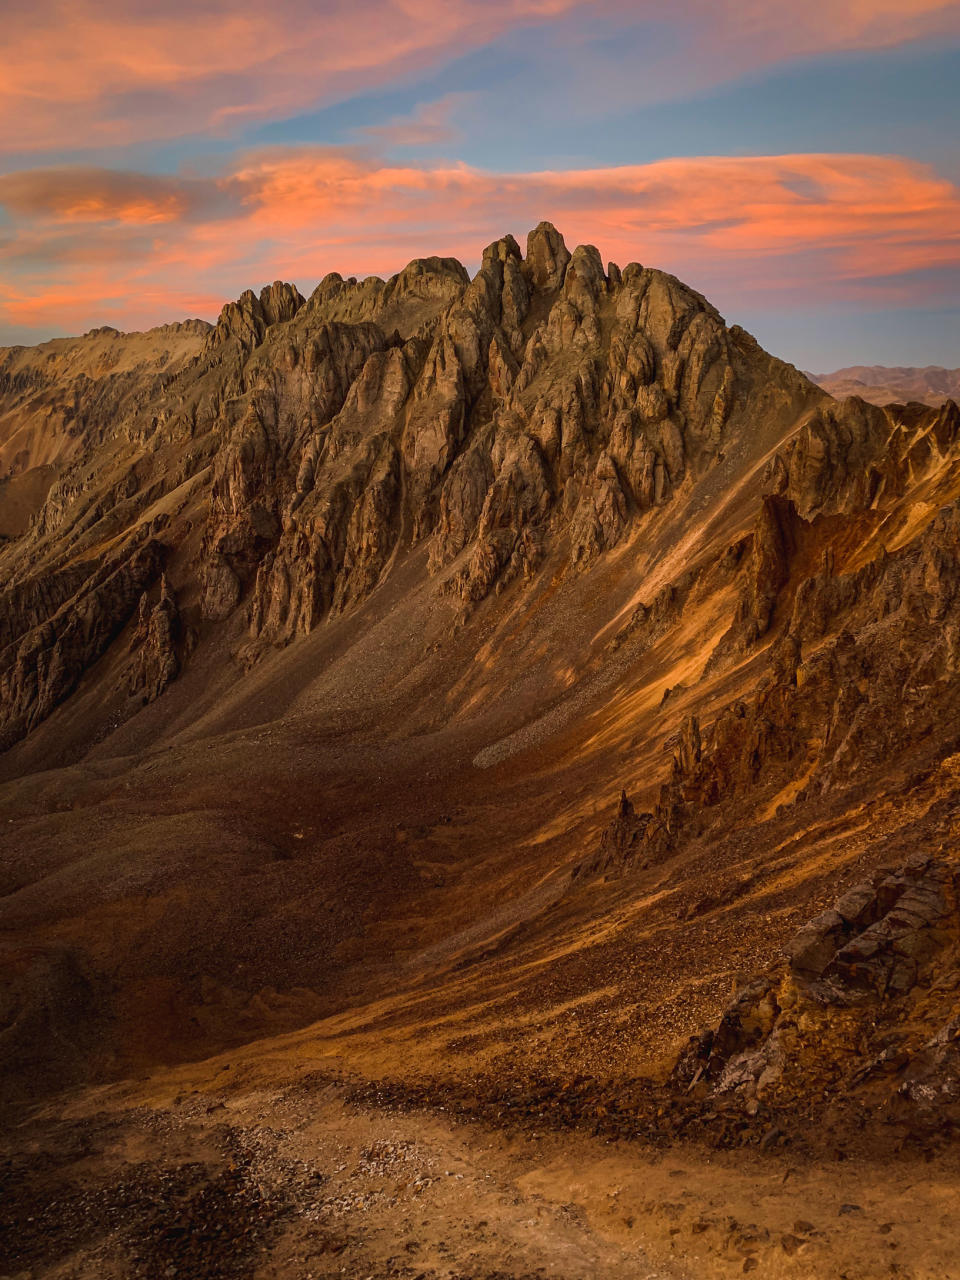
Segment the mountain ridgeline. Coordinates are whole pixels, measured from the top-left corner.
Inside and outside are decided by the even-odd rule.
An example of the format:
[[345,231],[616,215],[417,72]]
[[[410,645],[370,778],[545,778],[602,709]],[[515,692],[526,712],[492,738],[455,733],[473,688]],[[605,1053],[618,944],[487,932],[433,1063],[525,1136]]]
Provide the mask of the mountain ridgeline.
[[[960,727],[960,412],[955,404],[838,402],[667,273],[633,263],[620,268],[541,223],[521,250],[511,235],[489,246],[473,279],[455,259],[421,258],[387,281],[326,276],[308,299],[281,282],[225,305],[215,326],[193,321],[131,335],[109,329],[0,355],[0,831],[10,984],[0,1038],[7,1072],[53,1087],[213,1051],[330,1017],[396,999],[394,1026],[414,1017],[402,993],[420,991],[415,1035],[433,1070],[457,1074],[464,1059],[421,1009],[459,1008],[470,1050],[521,1073],[649,1076],[672,1094],[664,1115],[682,1129],[708,1112],[729,1138],[720,1097],[745,1111],[893,1097],[921,1114],[938,1088],[943,1106],[960,1107],[960,1074],[948,992],[956,991]],[[581,1001],[579,1031],[575,1035],[559,1011]],[[530,1016],[551,1032],[539,1040],[521,1034]]]
[[[423,544],[436,585],[468,612],[493,591],[535,574],[551,552],[571,570],[587,566],[722,461],[729,440],[747,437],[760,450],[824,397],[792,369],[769,358],[743,331],[728,329],[708,302],[667,275],[632,264],[622,272],[585,246],[570,254],[555,230],[545,223],[529,236],[526,258],[510,236],[487,248],[475,279],[450,259],[417,260],[388,282],[326,277],[306,302],[294,286],[278,284],[229,304],[189,356],[120,371],[82,368],[83,338],[72,345],[69,362],[11,351],[3,361],[4,417],[17,425],[57,407],[70,455],[28,528],[5,552],[2,733],[8,746],[56,707],[134,615],[142,592],[156,589],[164,563],[192,536],[200,544],[172,588],[195,604],[193,632],[243,609],[248,623],[242,661],[254,662],[266,646],[286,643],[369,596],[400,549]],[[135,345],[138,339],[114,334],[111,345]],[[146,626],[140,641],[158,645]]]

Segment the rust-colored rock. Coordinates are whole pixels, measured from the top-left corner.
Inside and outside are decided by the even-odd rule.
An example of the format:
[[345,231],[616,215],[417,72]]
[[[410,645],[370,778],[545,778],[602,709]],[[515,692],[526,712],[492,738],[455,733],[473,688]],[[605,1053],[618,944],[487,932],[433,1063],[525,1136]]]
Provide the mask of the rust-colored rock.
[[[195,322],[127,336],[108,330],[0,354],[0,900],[4,932],[4,1074],[29,1085],[44,1037],[56,1041],[42,1088],[149,1073],[157,1062],[199,1090],[224,1089],[219,1067],[197,1065],[229,1048],[237,1079],[273,1096],[272,1062],[291,1062],[310,1106],[302,1040],[270,1040],[309,1023],[318,1061],[343,1061],[365,1079],[459,1081],[475,1103],[477,1062],[497,1077],[505,1112],[617,1135],[779,1145],[838,1099],[911,1133],[956,1098],[956,855],[960,744],[960,415],[956,407],[835,401],[668,273],[631,263],[619,268],[543,223],[521,244],[507,234],[477,253],[474,276],[450,258],[418,258],[389,280],[325,277],[307,301],[292,284],[245,292],[212,327]],[[666,1089],[650,1084],[703,1025]]]

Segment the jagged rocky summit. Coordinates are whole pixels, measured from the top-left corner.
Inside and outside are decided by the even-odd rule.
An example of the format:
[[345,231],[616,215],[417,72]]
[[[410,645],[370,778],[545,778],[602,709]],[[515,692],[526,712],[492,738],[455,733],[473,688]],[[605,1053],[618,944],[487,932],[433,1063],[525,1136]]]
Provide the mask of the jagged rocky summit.
[[[187,1055],[274,1027],[314,1018],[333,990],[381,995],[384,973],[487,972],[463,939],[488,928],[490,964],[526,966],[541,944],[551,959],[541,998],[562,1009],[605,989],[622,1005],[648,1000],[629,1053],[675,1052],[706,1022],[715,1032],[682,1051],[676,1087],[744,1100],[814,1087],[805,1056],[810,1034],[845,1035],[869,1004],[885,1025],[917,1013],[902,1070],[951,1057],[956,1040],[924,984],[953,989],[960,698],[960,413],[957,406],[836,401],[669,274],[633,263],[620,268],[540,223],[521,248],[511,235],[490,244],[473,279],[453,258],[419,258],[388,281],[327,275],[308,298],[282,281],[225,305],[215,326],[193,321],[126,336],[111,329],[0,354],[0,768],[12,814],[0,838],[15,933],[4,1044],[11,1063],[55,1042],[80,1008],[116,1027],[152,1009]],[[858,917],[824,916],[839,879],[867,887]],[[87,858],[87,809],[97,848],[116,840],[123,852],[108,874]],[[811,917],[813,961],[774,957]],[[944,912],[900,934],[897,912],[935,899]],[[628,960],[608,961],[592,937],[609,934]],[[117,921],[137,917],[102,943],[104,900]],[[538,915],[547,885],[562,905]],[[744,993],[727,1010],[731,972]]]
[[[436,586],[468,610],[515,579],[533,576],[552,551],[571,569],[588,565],[723,458],[725,441],[763,412],[779,429],[824,398],[795,371],[765,355],[742,330],[728,328],[706,300],[665,273],[635,265],[605,267],[590,245],[569,252],[554,227],[543,223],[529,235],[525,256],[511,236],[491,244],[473,281],[454,259],[418,259],[389,281],[325,277],[309,299],[281,282],[226,305],[213,329],[194,324],[130,337],[131,356],[117,356],[122,336],[100,330],[39,362],[14,348],[0,366],[7,473],[16,477],[45,465],[49,488],[23,532],[5,547],[0,679],[3,742],[15,742],[72,691],[82,671],[101,656],[164,570],[193,607],[195,630],[244,610],[248,637],[239,658],[248,665],[269,645],[284,644],[369,596],[401,548],[424,545]],[[29,421],[43,417],[47,463],[31,455]],[[135,363],[137,337],[162,350],[151,362]],[[87,368],[84,344],[108,348]],[[194,554],[168,566],[187,541]],[[92,620],[77,633],[78,609]]]

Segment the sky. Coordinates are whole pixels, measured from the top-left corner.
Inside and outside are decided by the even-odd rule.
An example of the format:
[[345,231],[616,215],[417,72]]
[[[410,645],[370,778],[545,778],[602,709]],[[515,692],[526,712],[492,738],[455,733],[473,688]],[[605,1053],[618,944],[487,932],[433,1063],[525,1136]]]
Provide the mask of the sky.
[[195,315],[215,320],[223,302],[280,277],[309,292],[326,273],[390,275],[416,256],[453,255],[475,270],[485,244],[510,231],[520,240],[542,218],[555,222],[569,244],[594,243],[607,260],[660,267],[681,277],[779,356],[815,373],[860,363],[960,365],[960,4],[928,0],[405,0],[31,0],[5,0],[0,129],[0,344],[30,343],[103,325],[133,330]]

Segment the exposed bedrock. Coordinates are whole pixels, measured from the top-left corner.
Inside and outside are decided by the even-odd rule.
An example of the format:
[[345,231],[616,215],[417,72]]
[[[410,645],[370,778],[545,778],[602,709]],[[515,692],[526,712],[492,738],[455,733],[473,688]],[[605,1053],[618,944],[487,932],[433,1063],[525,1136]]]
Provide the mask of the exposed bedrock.
[[[109,648],[147,590],[150,608],[136,627],[136,660],[125,678],[133,696],[154,701],[177,678],[188,646],[227,624],[234,653],[245,666],[364,602],[410,553],[421,552],[435,591],[463,618],[505,590],[586,573],[625,548],[650,569],[679,512],[719,511],[742,490],[753,516],[721,558],[678,567],[670,601],[661,593],[633,612],[651,642],[684,606],[692,583],[736,584],[736,604],[712,661],[716,671],[776,644],[788,632],[801,647],[796,683],[776,678],[757,703],[702,717],[703,759],[694,772],[671,778],[651,824],[657,846],[669,840],[687,805],[704,803],[766,770],[765,760],[805,760],[815,731],[829,760],[847,759],[890,671],[915,665],[917,688],[952,671],[955,649],[953,573],[943,527],[926,542],[922,587],[907,573],[909,604],[891,603],[929,520],[903,530],[885,568],[882,536],[856,564],[825,520],[857,520],[861,543],[917,485],[934,485],[953,462],[960,426],[956,405],[877,408],[855,400],[838,403],[723,319],[707,300],[671,276],[640,264],[605,264],[594,246],[567,248],[555,227],[542,222],[521,245],[509,234],[487,246],[473,278],[452,258],[419,258],[388,281],[327,275],[307,301],[293,284],[277,282],[225,305],[215,327],[192,321],[128,336],[110,330],[0,355],[0,447],[28,468],[47,467],[27,532],[0,545],[4,586],[0,604],[1,720],[8,743],[40,722]],[[861,673],[853,681],[838,619],[870,609],[926,611],[939,624],[923,650],[881,660],[870,638],[858,639]],[[845,681],[841,711],[820,706],[805,673],[829,671]],[[810,785],[824,785],[831,769],[826,759],[814,768]],[[165,565],[169,583],[158,599],[153,586]]]
[[791,1098],[866,1092],[910,1101],[940,1126],[956,1116],[960,1100],[960,1029],[952,996],[960,976],[958,968],[960,870],[955,857],[944,853],[915,859],[894,872],[881,872],[845,892],[831,909],[811,920],[785,947],[783,960],[739,992],[715,1027],[692,1039],[673,1070],[674,1085],[737,1098],[750,1110],[762,1102],[788,1104]]

